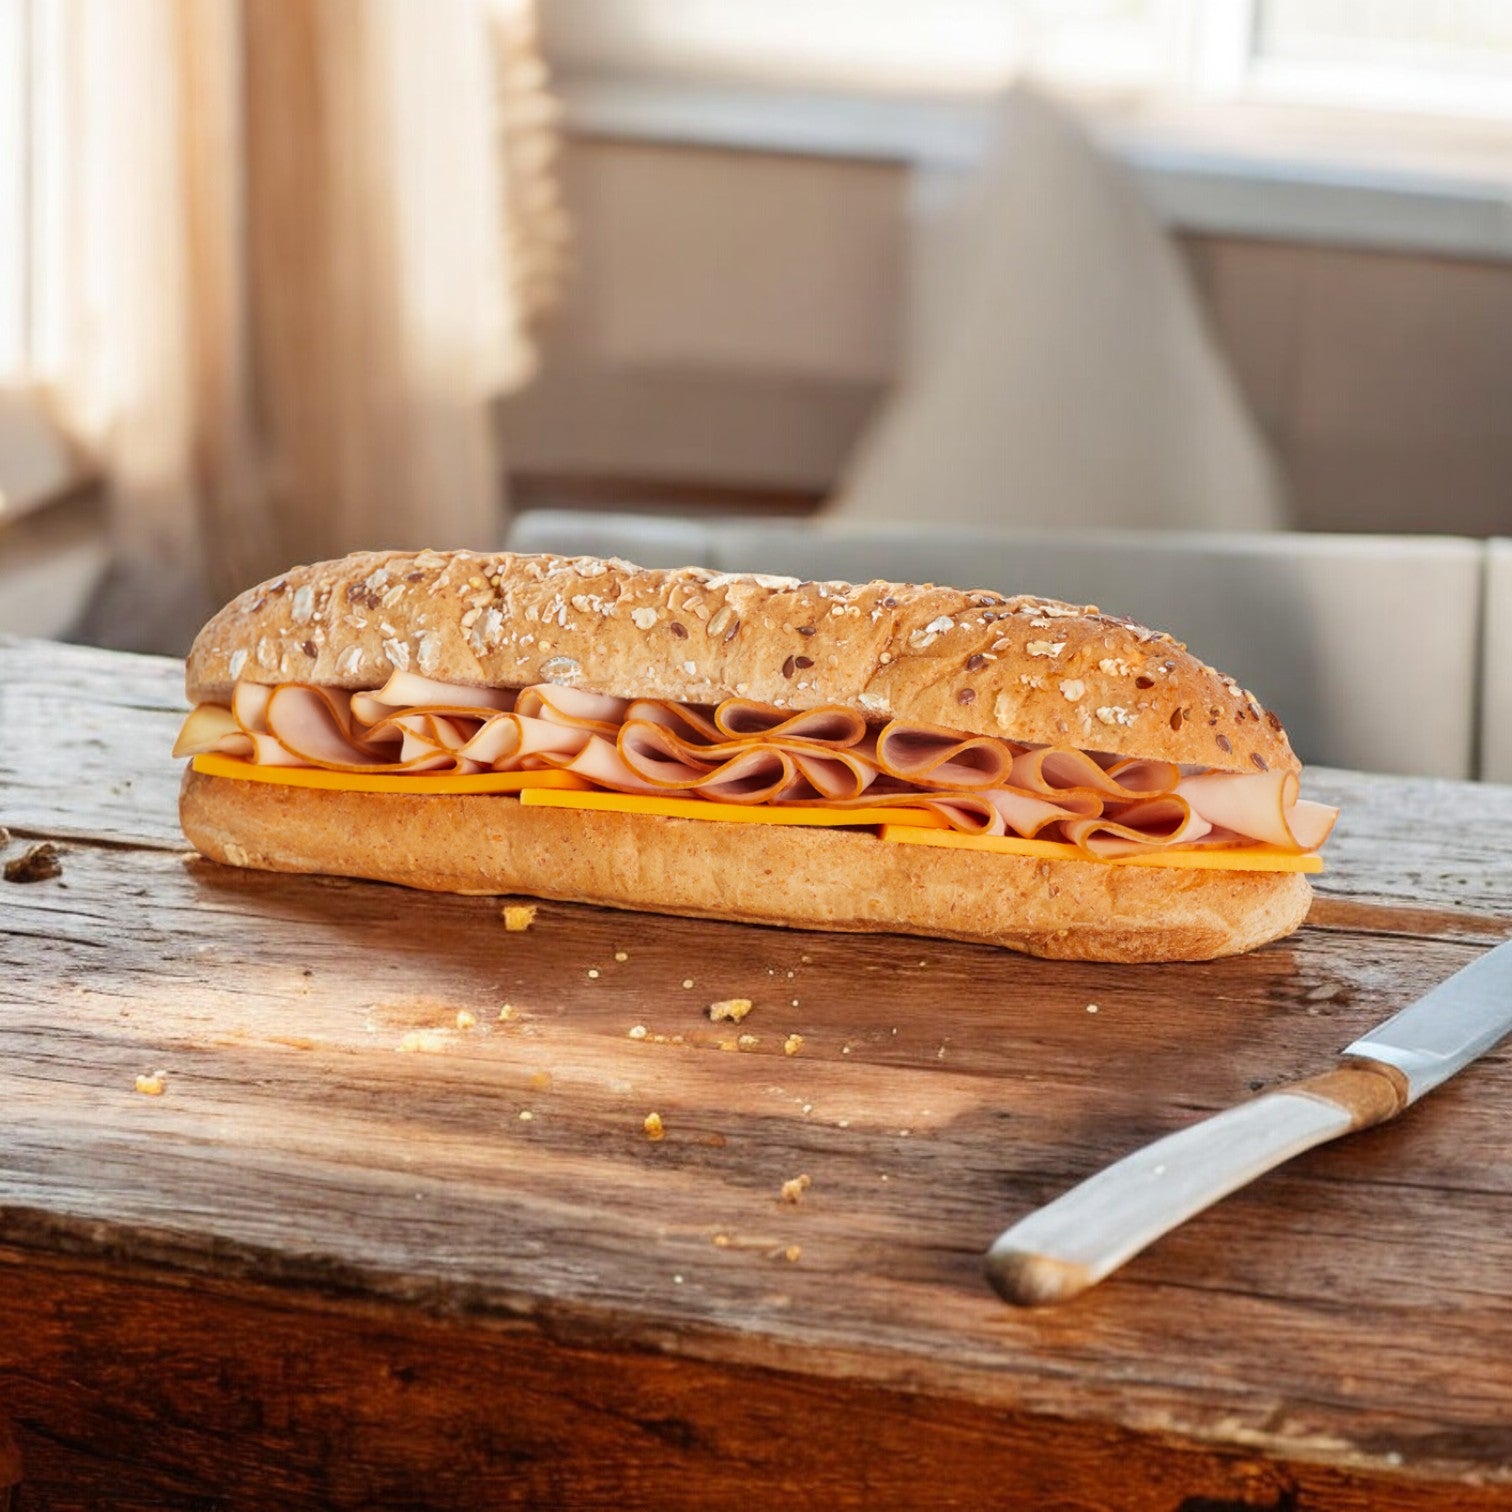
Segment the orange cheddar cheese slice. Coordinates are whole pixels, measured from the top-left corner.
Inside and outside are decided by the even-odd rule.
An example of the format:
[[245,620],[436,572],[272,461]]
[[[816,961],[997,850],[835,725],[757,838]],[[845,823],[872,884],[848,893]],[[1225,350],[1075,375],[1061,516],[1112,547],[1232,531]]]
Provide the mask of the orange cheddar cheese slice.
[[512,794],[534,789],[572,790],[588,786],[574,774],[551,770],[505,773],[449,774],[369,773],[340,772],[306,767],[262,765],[218,754],[202,754],[193,758],[192,769],[204,775],[310,789],[422,795]]
[[699,820],[824,827],[888,825],[901,828],[944,829],[949,821],[929,811],[885,806],[836,809],[730,804],[702,799],[685,799],[591,791],[557,791],[533,789],[520,795],[526,805],[646,814]]
[[1155,866],[1180,869],[1318,873],[1323,870],[1322,858],[1315,853],[1297,853],[1262,844],[1227,848],[1172,850],[1109,858],[1091,858],[1071,844],[1014,837],[971,836],[953,831],[924,831],[887,823],[880,832],[884,841],[964,848],[1045,859],[1090,861],[1094,864]]
[[653,815],[705,821],[816,827],[878,827],[882,841],[950,847],[1037,858],[1082,861],[1091,864],[1155,866],[1182,869],[1318,873],[1324,869],[1319,855],[1288,852],[1268,845],[1155,852],[1115,858],[1090,858],[1072,844],[1031,839],[966,835],[952,829],[944,817],[928,810],[884,805],[838,809],[730,804],[707,800],[596,791],[574,774],[557,770],[469,774],[352,773],[313,768],[262,765],[218,754],[194,756],[192,769],[205,775],[309,789],[422,795],[517,794],[523,805]]

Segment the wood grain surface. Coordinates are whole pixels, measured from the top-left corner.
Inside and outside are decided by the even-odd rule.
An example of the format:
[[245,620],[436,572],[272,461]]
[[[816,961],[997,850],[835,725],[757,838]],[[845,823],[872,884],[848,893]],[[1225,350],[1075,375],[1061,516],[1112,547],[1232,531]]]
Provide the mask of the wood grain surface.
[[[64,843],[62,878],[0,891],[0,1401],[26,1457],[21,1506],[740,1506],[768,1486],[773,1506],[979,1506],[985,1484],[1010,1507],[1512,1507],[1512,1060],[1498,1051],[1391,1124],[1312,1153],[1208,1211],[1063,1311],[1010,1312],[981,1281],[981,1253],[1001,1227],[1136,1145],[1275,1082],[1327,1069],[1340,1046],[1512,931],[1512,790],[1324,773],[1310,787],[1347,805],[1310,925],[1292,939],[1235,961],[1135,968],[1048,963],[965,945],[776,931],[544,903],[528,932],[506,932],[495,901],[220,869],[183,851],[172,816],[178,665],[35,643],[0,645],[0,824]],[[710,1022],[705,1006],[735,996],[755,1003],[740,1025]],[[162,1070],[161,1095],[136,1091],[136,1077]]]

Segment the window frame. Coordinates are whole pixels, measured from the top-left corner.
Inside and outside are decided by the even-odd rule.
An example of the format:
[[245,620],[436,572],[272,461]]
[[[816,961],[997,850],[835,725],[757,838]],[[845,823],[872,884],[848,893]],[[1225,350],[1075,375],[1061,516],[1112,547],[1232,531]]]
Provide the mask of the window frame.
[[[869,38],[854,25],[860,0],[763,0],[759,9],[738,11],[748,0],[547,0],[540,17],[550,59],[567,78],[656,79],[666,84],[952,98],[992,91],[1020,67],[1072,88],[1139,91],[1216,103],[1334,106],[1512,122],[1512,65],[1479,78],[1443,67],[1409,68],[1268,55],[1262,48],[1264,0],[1148,0],[1145,17],[1124,22],[1065,21],[1064,10],[1049,27],[1036,26],[1035,5],[1006,0],[868,0]],[[800,27],[808,28],[812,46],[799,44]]]

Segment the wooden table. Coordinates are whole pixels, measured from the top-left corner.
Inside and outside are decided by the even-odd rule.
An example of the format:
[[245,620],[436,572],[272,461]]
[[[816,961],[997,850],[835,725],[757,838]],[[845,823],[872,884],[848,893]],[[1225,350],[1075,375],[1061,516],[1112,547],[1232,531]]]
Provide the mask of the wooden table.
[[[1512,1061],[1496,1053],[1393,1124],[1313,1153],[1211,1210],[1062,1311],[1013,1312],[982,1283],[980,1254],[1001,1226],[1126,1150],[1278,1080],[1325,1067],[1343,1043],[1512,931],[1512,790],[1319,772],[1312,789],[1347,806],[1309,927],[1286,943],[1214,965],[1129,968],[1048,964],[961,944],[786,932],[545,904],[527,933],[506,932],[497,901],[226,870],[187,854],[174,820],[177,769],[166,755],[181,704],[176,664],[36,643],[0,645],[0,817],[18,837],[63,845],[61,879],[0,887],[0,1406],[21,1444],[24,1508],[865,1507],[1253,1509],[1512,1507]],[[756,1004],[740,1026],[710,1023],[705,1005],[738,996]],[[146,1096],[134,1080],[163,1068],[166,1091]]]

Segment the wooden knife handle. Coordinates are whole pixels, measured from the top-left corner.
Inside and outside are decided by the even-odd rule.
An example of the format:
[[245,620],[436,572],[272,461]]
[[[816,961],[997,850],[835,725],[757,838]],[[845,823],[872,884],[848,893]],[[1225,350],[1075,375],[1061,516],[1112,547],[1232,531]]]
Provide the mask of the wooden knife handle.
[[1043,1305],[1068,1300],[1094,1285],[1161,1236],[1231,1192],[1309,1148],[1395,1116],[1409,1101],[1406,1080],[1395,1068],[1364,1059],[1350,1061],[1331,1072],[1281,1087],[1152,1143],[1108,1167],[1003,1232],[985,1257],[988,1279],[1004,1299],[1019,1306]]

